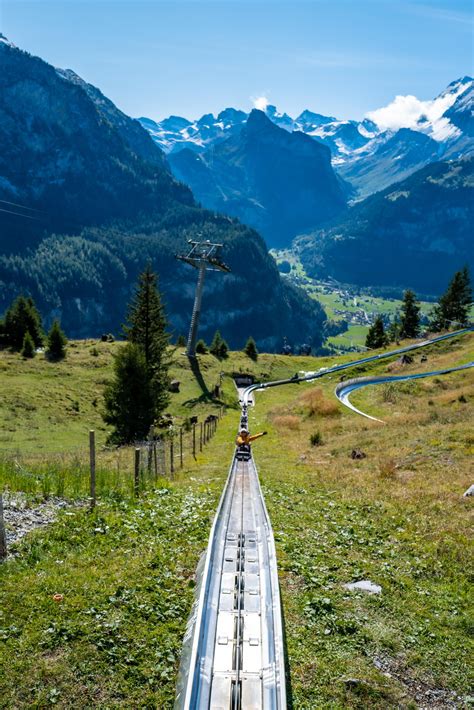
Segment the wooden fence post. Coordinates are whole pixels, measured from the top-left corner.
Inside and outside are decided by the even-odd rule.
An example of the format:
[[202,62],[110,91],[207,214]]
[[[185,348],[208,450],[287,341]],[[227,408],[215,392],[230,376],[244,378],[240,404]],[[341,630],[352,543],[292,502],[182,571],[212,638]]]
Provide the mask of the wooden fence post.
[[170,440],[170,474],[173,475],[174,473],[174,437],[172,436]]
[[5,526],[4,522],[3,501],[3,496],[0,492],[0,560],[4,560],[7,556],[7,548]]
[[90,462],[90,509],[93,510],[96,504],[96,462],[95,439],[95,431],[90,429],[89,436]]
[[203,446],[203,424],[201,421],[200,426],[200,452],[202,452]]
[[196,426],[197,425],[193,424],[192,436],[193,456],[195,460],[196,458]]
[[135,497],[139,497],[139,489],[140,467],[140,448],[135,448],[134,463],[134,493]]
[[156,481],[158,477],[158,473],[157,452],[157,443],[155,439],[153,442],[153,449],[154,469],[154,477],[155,481]]
[[183,431],[181,427],[180,430],[180,467],[183,468]]

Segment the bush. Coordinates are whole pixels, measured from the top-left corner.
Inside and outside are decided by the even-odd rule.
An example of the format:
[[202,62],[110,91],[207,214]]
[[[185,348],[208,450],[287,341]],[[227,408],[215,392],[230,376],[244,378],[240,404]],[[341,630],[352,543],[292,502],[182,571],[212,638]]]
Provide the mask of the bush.
[[179,335],[176,342],[177,347],[185,347],[186,345],[186,339],[184,335]]
[[380,459],[378,464],[379,468],[379,473],[381,477],[387,479],[395,477],[396,471],[396,461],[392,458],[388,458],[386,459]]
[[310,435],[310,442],[311,446],[321,446],[323,443],[322,435],[321,435],[320,431],[317,431]]
[[327,416],[335,416],[340,414],[340,410],[336,402],[326,398],[321,388],[312,388],[304,393],[299,399],[302,409],[306,416],[311,417],[316,415]]
[[21,355],[26,358],[33,358],[36,353],[35,349],[35,345],[32,337],[28,330],[24,336],[21,351]]
[[201,339],[197,342],[196,347],[196,353],[201,354],[206,354],[208,351],[207,344]]
[[292,415],[282,415],[274,417],[274,424],[279,428],[294,430],[298,430],[300,425],[300,420],[298,416]]

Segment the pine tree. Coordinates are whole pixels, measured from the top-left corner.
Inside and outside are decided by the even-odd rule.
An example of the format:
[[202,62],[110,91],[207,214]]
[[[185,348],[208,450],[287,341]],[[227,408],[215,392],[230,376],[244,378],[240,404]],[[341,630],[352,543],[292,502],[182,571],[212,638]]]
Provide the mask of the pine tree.
[[200,339],[196,344],[196,353],[201,354],[205,354],[209,351],[208,350],[207,346],[203,339]]
[[368,333],[366,337],[366,347],[373,349],[384,347],[387,343],[387,337],[384,329],[384,325],[383,320],[381,315],[377,316],[373,325],[369,329]]
[[48,349],[48,355],[51,359],[58,360],[63,359],[66,355],[65,347],[67,343],[67,339],[64,333],[61,329],[60,325],[57,319],[55,319],[51,327],[47,337]]
[[144,271],[140,276],[137,289],[128,311],[128,324],[124,326],[124,332],[128,340],[142,347],[144,353],[147,366],[154,371],[161,368],[162,364],[166,359],[169,336],[166,331],[167,323],[160,295],[157,289],[157,277],[148,263]]
[[28,331],[27,331],[24,336],[23,342],[21,350],[21,355],[26,358],[33,358],[36,353],[35,349],[35,345],[32,337]]
[[114,360],[114,378],[106,387],[104,394],[105,411],[103,415],[104,422],[115,427],[108,440],[110,443],[123,444],[145,438],[157,414],[155,398],[143,349],[139,346],[130,342],[120,348]]
[[417,302],[415,293],[411,290],[405,290],[403,302],[401,309],[400,336],[402,338],[414,338],[418,335],[420,328],[420,308]]
[[215,334],[211,344],[209,348],[210,353],[219,359],[223,359],[227,357],[229,348],[227,343],[222,337],[218,329]]
[[214,335],[213,339],[209,348],[210,353],[214,355],[216,357],[220,357],[220,349],[223,341],[219,331],[218,329]]
[[228,357],[229,346],[228,346],[227,342],[223,339],[222,339],[220,344],[219,351],[219,359],[224,359]]
[[184,335],[179,335],[176,342],[177,347],[182,347],[186,346],[186,339]]
[[437,306],[433,309],[430,326],[432,330],[436,331],[447,329],[452,326],[464,326],[468,324],[469,320],[469,309],[472,297],[471,285],[469,271],[467,265],[463,269],[455,273],[446,291],[441,297]]
[[248,339],[244,348],[244,351],[247,356],[254,361],[257,361],[258,357],[258,351],[254,339],[250,336]]
[[19,296],[11,305],[5,314],[4,327],[4,343],[17,350],[22,348],[25,335],[28,331],[36,348],[43,344],[43,333],[41,317],[32,299]]
[[137,290],[129,308],[128,317],[129,324],[123,327],[128,340],[142,348],[155,401],[155,409],[158,415],[165,409],[169,401],[169,374],[168,374],[170,363],[167,349],[170,337],[166,331],[167,323],[160,295],[157,289],[157,278],[149,263],[144,272],[140,275]]
[[390,342],[398,342],[400,338],[401,326],[398,316],[396,316],[393,321],[391,321],[389,326],[387,330],[387,337]]

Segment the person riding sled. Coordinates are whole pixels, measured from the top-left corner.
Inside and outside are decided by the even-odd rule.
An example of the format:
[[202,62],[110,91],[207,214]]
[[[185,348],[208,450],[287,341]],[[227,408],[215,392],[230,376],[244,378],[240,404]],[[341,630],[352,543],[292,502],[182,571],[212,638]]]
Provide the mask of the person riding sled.
[[249,430],[242,428],[239,433],[236,439],[236,444],[239,448],[243,446],[250,447],[251,442],[265,435],[268,435],[266,431],[258,433],[254,435],[250,435]]

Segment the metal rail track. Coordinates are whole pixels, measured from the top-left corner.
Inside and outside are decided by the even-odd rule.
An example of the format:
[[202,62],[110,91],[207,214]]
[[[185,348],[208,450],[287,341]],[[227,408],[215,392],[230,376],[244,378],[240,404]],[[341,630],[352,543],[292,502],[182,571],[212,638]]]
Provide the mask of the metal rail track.
[[286,702],[283,632],[275,550],[272,529],[262,494],[254,461],[240,461],[234,456],[227,481],[210,535],[191,640],[191,650],[184,674],[184,682],[174,706],[181,709],[240,710],[285,710]]
[[437,343],[474,331],[474,325],[461,330],[424,340],[414,344],[383,353],[367,357],[325,369],[316,373],[301,377],[297,376],[281,380],[255,384],[248,387],[243,391],[242,399],[244,406],[247,406],[249,399],[255,391],[282,385],[287,384],[297,384],[303,382],[309,382],[356,366],[378,361],[430,346]]
[[355,407],[350,401],[349,397],[351,393],[365,386],[404,381],[409,381],[428,377],[445,375],[454,372],[460,371],[474,367],[474,361],[466,364],[455,367],[424,373],[409,374],[393,376],[366,377],[353,379],[338,384],[335,389],[335,394],[337,398],[342,404],[363,417],[382,423],[383,421],[364,412]]
[[[261,490],[253,457],[246,461],[239,461],[234,454],[227,480],[211,530],[202,573],[199,595],[186,635],[175,706],[176,710],[286,710],[286,693],[283,630],[275,548],[272,529]],[[305,376],[253,385],[239,392],[242,406],[241,425],[247,426],[247,408],[256,390],[314,380],[359,365],[394,356],[431,345],[473,331],[472,327],[385,353],[368,357]]]

